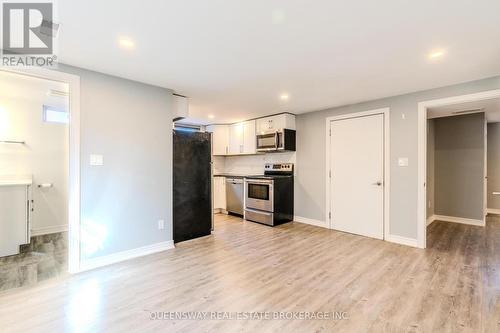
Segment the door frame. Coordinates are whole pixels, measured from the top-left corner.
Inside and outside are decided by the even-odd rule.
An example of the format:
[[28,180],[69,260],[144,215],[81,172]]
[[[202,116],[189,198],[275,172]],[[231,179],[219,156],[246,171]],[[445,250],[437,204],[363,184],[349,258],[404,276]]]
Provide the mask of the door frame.
[[80,184],[81,180],[80,163],[80,78],[79,76],[45,68],[38,67],[22,68],[15,68],[1,67],[0,71],[23,75],[60,82],[68,84],[69,90],[69,114],[70,118],[69,125],[69,178],[68,201],[68,273],[76,273],[81,271],[80,240],[80,224],[81,214],[80,205],[81,197]]
[[326,146],[325,153],[326,160],[325,163],[325,189],[326,193],[325,210],[325,224],[330,229],[332,229],[331,212],[331,180],[330,173],[331,167],[330,163],[331,159],[331,146],[330,125],[332,121],[342,120],[369,116],[381,114],[384,116],[384,189],[383,226],[383,239],[387,241],[390,237],[390,108],[388,107],[383,108],[334,116],[326,118],[325,139]]
[[[417,243],[419,248],[426,248],[427,215],[426,210],[426,203],[427,199],[426,195],[427,167],[427,108],[451,105],[462,103],[486,100],[500,97],[500,89],[495,89],[481,92],[431,100],[423,101],[418,103],[418,180],[417,184],[418,188],[417,219]],[[486,173],[486,167],[484,172]]]

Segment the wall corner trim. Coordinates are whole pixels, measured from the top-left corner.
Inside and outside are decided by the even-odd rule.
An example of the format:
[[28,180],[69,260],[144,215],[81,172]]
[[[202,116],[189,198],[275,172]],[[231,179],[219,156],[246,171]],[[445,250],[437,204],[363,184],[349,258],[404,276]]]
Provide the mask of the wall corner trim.
[[294,221],[297,222],[325,228],[329,229],[329,227],[326,221],[319,220],[307,218],[299,216],[294,216]]
[[385,241],[389,242],[412,247],[421,248],[419,245],[418,239],[411,238],[390,234],[389,233],[385,239]]
[[85,260],[81,260],[80,271],[81,272],[98,268],[110,265],[116,263],[160,252],[175,248],[173,240],[157,243],[129,250],[119,252],[99,257],[89,259]]
[[429,216],[427,219],[426,225],[428,226],[432,224],[435,220],[436,222],[436,215],[432,214],[434,215]]
[[485,221],[483,220],[473,219],[458,217],[439,215],[434,215],[435,220],[439,220],[440,221],[456,223],[472,225],[479,226],[485,226]]

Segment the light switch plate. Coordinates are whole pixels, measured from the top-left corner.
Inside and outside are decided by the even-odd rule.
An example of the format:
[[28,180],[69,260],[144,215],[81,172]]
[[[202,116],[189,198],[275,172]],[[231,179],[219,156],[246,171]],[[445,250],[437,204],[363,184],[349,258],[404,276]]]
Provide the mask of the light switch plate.
[[158,220],[158,228],[159,230],[163,230],[164,228],[164,220]]
[[407,157],[402,157],[398,158],[398,165],[401,167],[405,167],[409,165],[409,161]]
[[91,154],[90,157],[90,165],[93,166],[102,166],[103,164],[103,155],[93,154]]

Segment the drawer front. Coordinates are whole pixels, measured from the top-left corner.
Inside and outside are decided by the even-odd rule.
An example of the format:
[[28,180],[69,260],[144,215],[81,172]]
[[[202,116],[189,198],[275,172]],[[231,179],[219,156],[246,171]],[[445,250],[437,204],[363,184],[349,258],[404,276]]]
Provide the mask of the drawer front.
[[248,209],[245,209],[245,219],[251,221],[257,222],[272,226],[273,224],[274,217],[273,213],[260,211],[250,209],[246,208]]

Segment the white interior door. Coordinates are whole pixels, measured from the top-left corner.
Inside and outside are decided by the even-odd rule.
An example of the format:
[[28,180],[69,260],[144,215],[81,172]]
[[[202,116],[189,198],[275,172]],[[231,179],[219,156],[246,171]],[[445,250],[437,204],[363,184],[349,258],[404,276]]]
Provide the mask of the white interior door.
[[384,114],[379,114],[367,116],[330,121],[331,135],[330,140],[330,162],[331,172],[330,187],[331,227],[338,230],[375,238],[383,239],[384,229]]

